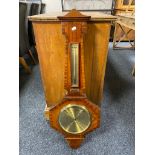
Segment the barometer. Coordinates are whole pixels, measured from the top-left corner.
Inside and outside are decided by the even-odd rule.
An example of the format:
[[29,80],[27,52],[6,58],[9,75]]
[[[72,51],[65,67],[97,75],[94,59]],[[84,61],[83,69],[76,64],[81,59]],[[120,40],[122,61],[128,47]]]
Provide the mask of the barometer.
[[[50,125],[58,131],[62,133],[69,144],[73,148],[78,148],[84,138],[85,134],[93,130],[99,126],[100,118],[100,108],[88,99],[85,91],[85,87],[84,52],[84,41],[83,37],[87,32],[87,24],[91,18],[90,16],[86,16],[82,14],[77,10],[73,10],[64,16],[58,16],[57,18],[61,21],[62,29],[62,33],[64,34],[66,41],[65,48],[66,50],[61,52],[65,52],[64,78],[64,90],[65,94],[61,102],[54,107],[50,109],[49,115],[50,117]],[[90,51],[85,51],[88,52]]]
[[78,148],[82,143],[86,135],[100,126],[100,113],[101,101],[103,101],[103,90],[105,73],[108,51],[109,35],[112,21],[116,21],[116,17],[99,12],[90,11],[80,12],[74,9],[68,12],[52,12],[48,14],[37,15],[29,17],[32,22],[34,31],[39,62],[40,71],[44,90],[46,105],[44,113],[46,118],[49,122],[51,127],[61,134],[71,148]]
[[61,110],[59,117],[59,123],[63,130],[69,133],[76,134],[78,134],[84,132],[86,130],[87,130],[90,125],[91,121],[91,117],[89,112],[88,111],[86,107],[74,104],[70,104],[66,106]]

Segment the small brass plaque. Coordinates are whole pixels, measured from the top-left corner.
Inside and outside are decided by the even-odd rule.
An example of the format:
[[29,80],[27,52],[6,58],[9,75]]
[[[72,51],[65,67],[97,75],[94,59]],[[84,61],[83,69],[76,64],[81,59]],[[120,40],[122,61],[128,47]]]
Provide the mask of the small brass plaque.
[[84,132],[86,130],[87,130],[91,123],[91,117],[89,112],[86,108],[85,106],[73,104],[68,104],[70,105],[65,106],[61,111],[59,115],[59,124],[63,130],[69,133],[76,134],[78,134]]

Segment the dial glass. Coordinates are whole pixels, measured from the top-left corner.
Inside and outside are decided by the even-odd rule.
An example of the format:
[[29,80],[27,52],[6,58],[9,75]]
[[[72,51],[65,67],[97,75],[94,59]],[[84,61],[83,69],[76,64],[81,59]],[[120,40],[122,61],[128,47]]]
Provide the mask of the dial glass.
[[90,125],[91,119],[89,111],[87,110],[85,106],[72,104],[68,104],[70,105],[65,106],[61,111],[59,115],[59,123],[62,129],[67,132],[69,133],[76,134],[84,132],[86,130],[87,130]]
[[79,87],[79,44],[77,43],[73,43],[70,45],[71,59],[71,87]]

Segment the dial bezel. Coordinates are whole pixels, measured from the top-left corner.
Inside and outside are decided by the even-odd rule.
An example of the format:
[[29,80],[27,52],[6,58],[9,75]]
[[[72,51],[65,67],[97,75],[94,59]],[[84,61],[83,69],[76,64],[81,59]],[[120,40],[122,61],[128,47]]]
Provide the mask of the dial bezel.
[[[60,113],[59,114],[58,121],[61,128],[66,132],[72,134],[79,134],[85,132],[90,126],[92,121],[91,116],[91,114],[85,106],[76,104],[69,104],[67,105],[61,109]],[[85,111],[85,112],[89,118],[88,117],[89,121],[89,123],[88,121],[84,129],[82,130],[78,130],[80,131],[73,132],[65,128],[61,121],[61,117],[62,113],[63,113],[67,110],[65,109],[73,108],[75,108],[73,107],[79,108]],[[82,118],[85,119],[87,118]]]

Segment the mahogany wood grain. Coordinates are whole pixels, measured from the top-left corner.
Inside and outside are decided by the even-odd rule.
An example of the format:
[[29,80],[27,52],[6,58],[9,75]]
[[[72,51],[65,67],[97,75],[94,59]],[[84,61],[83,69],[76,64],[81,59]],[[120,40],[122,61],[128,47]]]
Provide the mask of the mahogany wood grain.
[[[102,18],[98,18],[98,20],[90,20],[90,16],[83,15],[76,10],[72,10],[71,12],[64,16],[58,16],[59,22],[58,20],[50,21],[41,21],[37,20],[32,22],[33,24],[36,41],[36,45],[40,64],[40,70],[44,88],[47,107],[45,108],[49,110],[49,119],[51,127],[55,129],[64,135],[70,147],[74,148],[78,148],[83,140],[86,134],[100,126],[100,105],[103,95],[103,88],[105,73],[108,49],[108,45],[111,25],[111,21],[102,20]],[[63,130],[60,125],[58,119],[62,108],[68,105],[73,103],[77,105],[81,105],[85,106],[91,115],[91,123],[88,129],[81,133],[77,134],[72,134]],[[69,46],[72,43],[79,43],[79,57],[80,63],[79,67],[80,75],[79,73],[80,80],[78,88],[73,90],[72,92],[71,85],[70,49]],[[71,29],[74,25],[77,29],[74,33]],[[46,112],[47,119],[48,117]]]
[[[64,76],[65,80],[64,83],[64,87],[67,91],[68,92],[64,97],[62,101],[50,110],[49,117],[51,127],[55,128],[58,131],[64,134],[65,138],[70,146],[70,147],[74,148],[78,148],[83,140],[84,136],[89,132],[93,130],[98,127],[99,127],[100,121],[100,108],[89,100],[86,95],[85,88],[85,80],[84,59],[84,53],[83,38],[85,35],[87,31],[87,23],[90,19],[90,16],[87,16],[83,15],[78,11],[73,9],[73,10],[68,13],[67,15],[57,17],[61,20],[62,26],[62,32],[65,36],[66,43],[65,58],[65,62],[64,69],[65,67]],[[88,129],[85,130],[85,131],[78,134],[72,134],[61,129],[58,119],[62,109],[67,105],[70,105],[68,104],[73,104],[85,106],[90,113],[91,115],[91,123]],[[78,53],[79,62],[78,66],[79,70],[79,83],[77,87],[72,87],[71,82],[71,51],[70,47],[72,43],[77,43],[79,47],[78,50],[79,55]]]
[[[49,115],[50,123],[51,127],[58,131],[65,136],[65,138],[70,146],[70,147],[74,148],[78,148],[83,140],[86,134],[90,132],[99,127],[100,123],[100,108],[96,105],[92,103],[86,98],[79,99],[81,98],[71,99],[70,97],[70,100],[64,98],[61,103],[50,109],[50,111]],[[92,120],[90,125],[88,129],[83,132],[79,134],[73,134],[65,132],[60,126],[58,120],[59,114],[62,108],[70,104],[75,103],[76,100],[76,105],[81,105],[87,107],[87,108],[91,115],[91,120]]]
[[111,25],[108,23],[89,23],[87,32],[88,31],[84,39],[84,44],[85,66],[86,86],[86,93],[88,98],[93,102],[99,106],[100,106],[101,102],[101,101],[103,98],[103,89],[105,73],[106,64],[108,51],[108,47],[110,31]]
[[[40,68],[45,95],[46,102],[48,107],[58,104],[63,98],[65,93],[64,88],[64,64],[65,53],[62,51],[65,51],[65,37],[62,33],[61,28],[61,22],[33,22],[34,29],[39,60],[40,64]],[[111,24],[107,22],[102,22],[104,23],[98,22],[89,22],[88,25],[88,31],[84,39],[84,49],[85,47],[84,53],[85,57],[84,60],[85,66],[85,70],[86,92],[87,96],[91,101],[100,106],[102,98],[104,78],[105,74],[106,62],[108,50],[109,37]]]
[[65,42],[65,37],[62,35],[61,24],[56,22],[39,22],[35,23],[36,22],[33,23],[35,35],[38,54],[40,64],[40,68],[43,85],[45,93],[45,97],[47,105],[47,107],[49,107],[53,105],[55,105],[61,101],[64,95],[64,70]]

